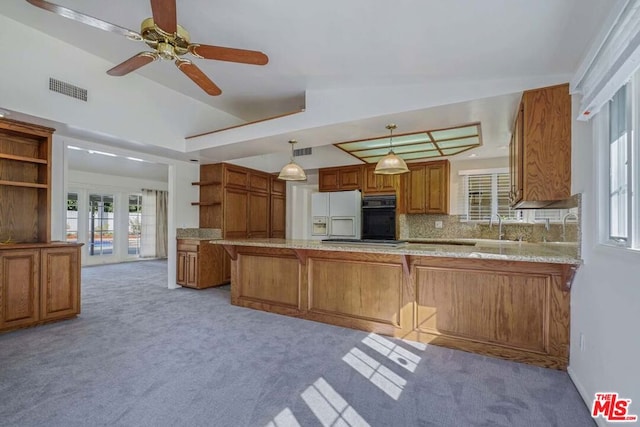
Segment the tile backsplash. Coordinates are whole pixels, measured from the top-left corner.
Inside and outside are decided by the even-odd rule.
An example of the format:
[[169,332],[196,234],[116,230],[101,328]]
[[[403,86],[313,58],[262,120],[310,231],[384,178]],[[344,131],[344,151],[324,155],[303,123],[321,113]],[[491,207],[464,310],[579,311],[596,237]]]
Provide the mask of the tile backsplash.
[[[399,239],[440,239],[455,238],[498,239],[499,228],[496,220],[491,227],[488,221],[463,221],[461,216],[455,215],[404,214],[398,216]],[[562,222],[551,222],[547,231],[544,222],[529,223],[519,222],[506,222],[501,225],[505,240],[521,240],[529,242],[580,242],[580,221],[575,221],[572,217],[571,221],[567,221],[564,228]],[[580,194],[572,197],[575,201],[579,219],[581,212]],[[436,228],[436,222],[442,222],[442,228]]]

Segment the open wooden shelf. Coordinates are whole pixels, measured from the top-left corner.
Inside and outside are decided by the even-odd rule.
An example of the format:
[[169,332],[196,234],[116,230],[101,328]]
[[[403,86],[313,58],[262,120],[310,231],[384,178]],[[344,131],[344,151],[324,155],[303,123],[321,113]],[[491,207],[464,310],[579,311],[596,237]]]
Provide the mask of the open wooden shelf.
[[45,164],[45,165],[49,162],[45,159],[35,158],[31,157],[21,156],[4,153],[0,153],[0,159],[5,159],[26,162],[30,163]]
[[217,181],[200,181],[198,182],[192,182],[192,185],[204,186],[211,185],[217,185],[222,184],[221,182]]
[[222,203],[218,202],[191,202],[191,205],[194,206],[212,206],[219,205]]
[[26,182],[12,181],[0,180],[0,185],[12,186],[17,187],[23,187],[36,188],[47,189],[49,185],[45,184],[33,183]]

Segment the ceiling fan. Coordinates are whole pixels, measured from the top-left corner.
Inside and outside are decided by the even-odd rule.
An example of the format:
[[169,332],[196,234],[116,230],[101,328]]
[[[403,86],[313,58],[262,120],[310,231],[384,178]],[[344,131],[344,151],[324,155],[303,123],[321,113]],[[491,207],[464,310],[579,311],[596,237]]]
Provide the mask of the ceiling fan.
[[176,66],[188,77],[208,94],[214,96],[219,95],[223,92],[205,73],[190,60],[181,58],[185,54],[189,53],[198,58],[257,65],[264,65],[268,63],[268,57],[263,52],[218,46],[191,43],[189,33],[184,28],[177,24],[176,0],[150,0],[152,12],[152,17],[142,20],[140,33],[128,29],[44,0],[27,0],[30,4],[59,15],[100,29],[123,35],[132,40],[145,42],[154,51],[143,51],[110,69],[106,73],[112,76],[123,76],[144,66],[158,59],[173,60]]

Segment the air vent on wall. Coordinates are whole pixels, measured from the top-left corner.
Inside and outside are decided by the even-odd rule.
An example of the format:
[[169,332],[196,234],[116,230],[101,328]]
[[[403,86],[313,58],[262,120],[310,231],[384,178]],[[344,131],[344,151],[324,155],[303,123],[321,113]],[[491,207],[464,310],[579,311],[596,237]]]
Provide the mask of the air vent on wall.
[[306,148],[296,149],[293,151],[293,156],[296,157],[310,155],[312,154],[312,148],[310,147]]
[[87,102],[87,90],[65,82],[53,78],[49,78],[49,90],[60,93],[64,95],[72,97]]

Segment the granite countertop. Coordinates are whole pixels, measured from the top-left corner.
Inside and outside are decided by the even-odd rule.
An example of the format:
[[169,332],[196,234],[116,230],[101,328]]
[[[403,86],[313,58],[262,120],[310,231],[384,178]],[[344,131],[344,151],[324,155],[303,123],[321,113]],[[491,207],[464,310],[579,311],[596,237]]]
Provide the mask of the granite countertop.
[[[504,260],[549,263],[572,264],[577,265],[583,263],[577,256],[577,244],[534,243],[480,239],[461,239],[469,242],[474,241],[474,245],[456,243],[452,244],[422,240],[418,242],[414,240],[394,246],[357,243],[324,243],[319,241],[305,240],[270,239],[223,239],[210,241],[214,244],[310,250],[374,253],[406,255]],[[446,239],[453,242],[457,239]]]
[[222,233],[221,229],[201,228],[176,228],[176,239],[203,240],[213,240],[222,238]]

